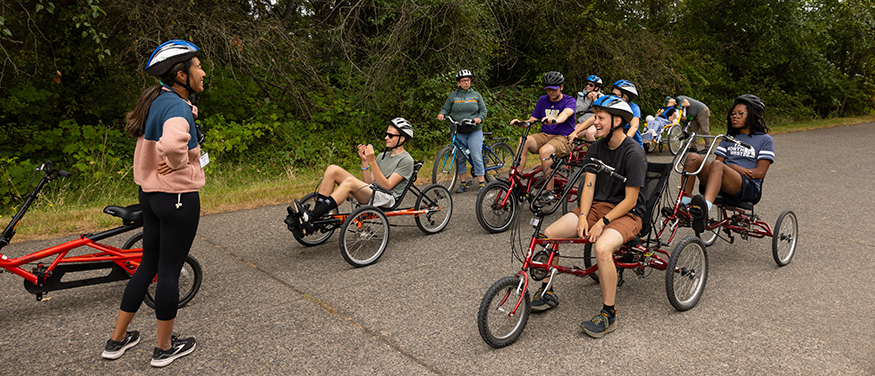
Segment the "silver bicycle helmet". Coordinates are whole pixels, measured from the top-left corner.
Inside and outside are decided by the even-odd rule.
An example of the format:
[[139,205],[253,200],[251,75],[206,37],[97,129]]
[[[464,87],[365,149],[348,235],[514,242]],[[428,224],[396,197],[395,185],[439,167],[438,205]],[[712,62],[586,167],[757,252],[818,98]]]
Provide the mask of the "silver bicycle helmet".
[[469,70],[465,69],[458,71],[455,76],[456,81],[458,81],[465,77],[472,78],[473,74]]
[[624,94],[628,96],[630,102],[634,101],[638,96],[638,92],[636,86],[631,82],[627,80],[619,80],[614,82],[613,86]]
[[200,48],[191,42],[175,39],[166,42],[157,47],[153,52],[147,61],[145,69],[146,73],[160,78],[166,75],[173,65],[180,62],[184,62],[192,58],[201,54]]

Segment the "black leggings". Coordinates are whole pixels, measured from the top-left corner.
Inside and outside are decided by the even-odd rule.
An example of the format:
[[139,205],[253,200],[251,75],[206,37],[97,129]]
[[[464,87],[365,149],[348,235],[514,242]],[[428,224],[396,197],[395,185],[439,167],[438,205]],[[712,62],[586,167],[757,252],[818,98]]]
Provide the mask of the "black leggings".
[[154,298],[155,304],[156,318],[163,321],[175,319],[177,313],[179,296],[178,283],[180,273],[197,231],[200,212],[199,192],[184,193],[180,195],[160,192],[146,193],[140,190],[139,198],[143,213],[144,224],[143,231],[143,256],[142,261],[126,287],[120,306],[121,311],[132,313],[137,312],[153,279],[157,275],[157,284]]

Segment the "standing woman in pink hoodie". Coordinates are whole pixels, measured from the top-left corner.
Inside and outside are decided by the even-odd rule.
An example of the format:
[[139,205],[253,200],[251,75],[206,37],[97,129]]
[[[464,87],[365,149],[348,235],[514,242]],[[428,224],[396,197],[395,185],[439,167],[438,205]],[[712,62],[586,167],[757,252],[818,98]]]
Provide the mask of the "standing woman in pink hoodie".
[[190,354],[195,348],[195,338],[179,338],[172,334],[178,306],[178,283],[180,272],[197,232],[200,210],[199,191],[205,183],[199,143],[202,134],[195,122],[197,108],[190,102],[194,94],[203,91],[205,74],[199,59],[201,51],[195,44],[181,40],[171,40],[160,45],[150,56],[145,69],[146,73],[159,78],[159,83],[148,88],[142,93],[134,108],[127,116],[126,130],[137,139],[134,157],[134,180],[140,186],[139,199],[143,213],[143,259],[125,289],[114,330],[101,356],[108,359],[117,359],[140,341],[139,331],[128,331],[128,326],[138,310],[153,279],[157,277],[156,290],[154,298],[157,323],[157,342],[150,365],[157,367],[167,366],[177,358]]

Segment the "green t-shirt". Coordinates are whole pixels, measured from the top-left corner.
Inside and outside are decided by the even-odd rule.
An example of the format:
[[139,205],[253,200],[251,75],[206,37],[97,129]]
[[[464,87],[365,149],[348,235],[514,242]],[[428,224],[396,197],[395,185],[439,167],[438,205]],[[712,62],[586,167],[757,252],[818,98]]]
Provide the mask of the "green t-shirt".
[[387,151],[376,157],[376,163],[383,175],[387,178],[394,173],[398,173],[404,179],[393,187],[383,187],[390,191],[396,200],[402,195],[407,184],[413,173],[414,160],[410,154],[405,151],[395,156],[391,156],[391,151]]
[[[452,116],[455,121],[461,121],[465,119],[470,119],[479,118],[485,122],[488,111],[481,95],[472,89],[467,91],[458,89],[451,93],[445,102],[440,114]],[[482,129],[482,122],[473,128],[472,133]]]

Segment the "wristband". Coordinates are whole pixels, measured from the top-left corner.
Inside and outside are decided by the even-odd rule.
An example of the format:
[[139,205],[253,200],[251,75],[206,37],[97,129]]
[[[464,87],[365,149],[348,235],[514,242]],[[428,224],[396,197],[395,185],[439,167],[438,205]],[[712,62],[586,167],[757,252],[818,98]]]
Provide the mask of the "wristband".
[[606,216],[602,218],[604,224],[607,225],[611,222],[610,221]]
[[366,166],[361,168],[363,172],[364,171],[369,169],[369,166]]

